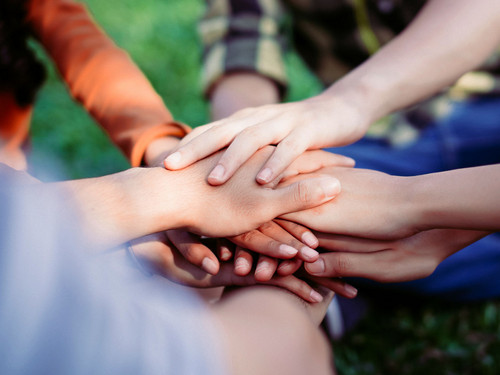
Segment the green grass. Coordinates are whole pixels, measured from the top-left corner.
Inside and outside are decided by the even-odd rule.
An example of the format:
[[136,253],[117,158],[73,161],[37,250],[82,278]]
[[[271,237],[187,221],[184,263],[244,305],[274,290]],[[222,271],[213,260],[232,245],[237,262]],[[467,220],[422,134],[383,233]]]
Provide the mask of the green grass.
[[[421,301],[418,305],[390,305],[374,307],[358,327],[341,342],[333,344],[339,374],[500,374],[500,303],[493,302],[467,306],[457,306],[441,303]],[[203,8],[202,0],[119,0],[87,0],[88,5],[101,25],[119,45],[128,51],[150,80],[176,118],[193,126],[208,122],[208,108],[202,97],[200,83],[200,48],[196,30],[196,21]],[[127,162],[83,109],[72,101],[51,64],[38,46],[41,57],[46,61],[50,77],[40,94],[36,105],[32,131],[33,154],[31,158],[35,164],[57,165],[63,175],[70,178],[78,178],[102,175],[127,168]],[[291,78],[290,100],[301,99],[317,92],[321,88],[297,57],[289,56],[287,61]]]

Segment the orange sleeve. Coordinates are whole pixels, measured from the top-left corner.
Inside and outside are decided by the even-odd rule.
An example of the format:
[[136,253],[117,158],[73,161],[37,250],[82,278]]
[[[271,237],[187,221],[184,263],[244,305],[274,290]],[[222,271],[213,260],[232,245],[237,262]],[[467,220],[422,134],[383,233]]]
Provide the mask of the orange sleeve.
[[37,36],[53,59],[74,98],[80,102],[104,129],[130,160],[132,166],[138,166],[149,143],[157,137],[171,135],[183,137],[190,128],[175,122],[171,114],[146,78],[126,53],[115,45],[93,21],[85,6],[70,0],[32,0],[30,4],[29,21],[33,27]]

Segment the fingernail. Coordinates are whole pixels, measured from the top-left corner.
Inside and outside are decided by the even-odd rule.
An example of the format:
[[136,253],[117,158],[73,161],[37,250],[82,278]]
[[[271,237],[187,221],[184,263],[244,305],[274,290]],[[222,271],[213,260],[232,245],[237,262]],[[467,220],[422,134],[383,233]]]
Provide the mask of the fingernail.
[[222,180],[225,172],[225,167],[220,164],[218,164],[212,171],[209,175],[208,178],[213,180],[220,181]]
[[356,162],[355,161],[354,159],[349,157],[345,157],[347,162],[351,163],[352,166],[354,166]]
[[226,248],[222,248],[221,251],[221,260],[226,261],[230,259],[232,255],[232,253]]
[[270,266],[269,262],[265,261],[260,261],[262,262],[259,262],[256,268],[255,273],[267,272],[268,271]]
[[173,167],[175,167],[181,160],[181,155],[179,152],[175,152],[167,157],[165,160],[165,164],[167,164]]
[[320,274],[324,272],[325,268],[325,264],[323,260],[321,258],[316,261],[312,263],[307,263],[305,266],[307,271],[312,274]]
[[270,168],[266,168],[260,172],[257,176],[257,180],[260,182],[264,183],[268,183],[270,180],[272,175],[272,171]]
[[279,247],[280,252],[284,255],[287,256],[295,256],[298,252],[298,250],[290,246],[285,244],[281,244]]
[[217,264],[211,259],[206,257],[207,258],[204,258],[201,265],[203,269],[204,270],[209,273],[213,275],[217,274],[218,270]]
[[358,291],[356,288],[349,284],[345,284],[344,288],[347,294],[348,295],[354,297],[357,295]]
[[313,262],[316,260],[319,255],[319,253],[315,250],[312,249],[308,247],[303,247],[301,250],[301,254],[305,259],[310,261]]
[[312,290],[310,294],[311,299],[315,302],[321,302],[323,300],[323,296],[321,294],[314,290]]
[[339,180],[335,178],[329,177],[330,178],[325,178],[320,181],[320,185],[323,190],[325,194],[328,198],[331,198],[339,194],[341,190],[341,186]]
[[292,263],[288,261],[284,261],[286,262],[282,262],[278,267],[278,271],[281,272],[286,272],[288,267],[290,267]]
[[311,247],[316,247],[318,244],[318,239],[310,232],[306,232],[301,236],[302,242]]
[[249,267],[248,261],[246,259],[242,258],[237,258],[234,265],[235,271],[246,271]]

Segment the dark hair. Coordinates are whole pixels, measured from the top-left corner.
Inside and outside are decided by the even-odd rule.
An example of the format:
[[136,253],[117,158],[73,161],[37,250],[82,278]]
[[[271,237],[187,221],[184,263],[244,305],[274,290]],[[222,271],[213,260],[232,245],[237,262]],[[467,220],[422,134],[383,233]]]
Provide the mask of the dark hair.
[[24,107],[33,103],[36,94],[45,79],[45,71],[44,67],[36,58],[33,51],[28,45],[28,40],[32,35],[32,31],[27,21],[28,1],[24,0],[0,0],[0,91],[11,92],[19,105]]

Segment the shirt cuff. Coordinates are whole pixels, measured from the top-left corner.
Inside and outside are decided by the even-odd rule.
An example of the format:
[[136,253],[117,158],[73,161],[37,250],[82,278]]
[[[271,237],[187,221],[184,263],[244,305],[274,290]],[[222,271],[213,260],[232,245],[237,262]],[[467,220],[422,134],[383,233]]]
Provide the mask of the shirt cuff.
[[140,166],[147,148],[151,142],[160,137],[172,136],[182,138],[191,131],[190,127],[184,124],[177,122],[170,122],[166,124],[160,124],[157,126],[151,128],[140,136],[132,148],[130,155],[130,162],[132,167],[136,167]]

